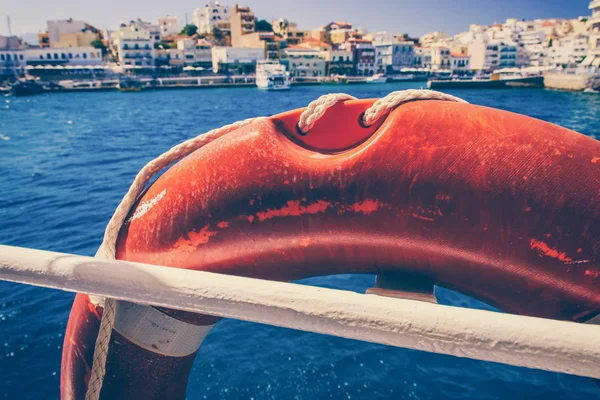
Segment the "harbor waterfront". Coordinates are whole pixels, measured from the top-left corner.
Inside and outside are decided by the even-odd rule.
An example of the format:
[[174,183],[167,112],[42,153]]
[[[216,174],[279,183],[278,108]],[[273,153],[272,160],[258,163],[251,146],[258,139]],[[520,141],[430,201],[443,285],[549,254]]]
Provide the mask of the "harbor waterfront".
[[[137,172],[148,161],[183,140],[235,121],[261,115],[269,115],[304,106],[321,95],[335,91],[343,91],[360,98],[380,97],[395,90],[423,87],[423,82],[328,86],[298,86],[287,92],[260,92],[255,87],[215,88],[200,91],[178,90],[124,94],[115,91],[92,93],[55,93],[23,98],[0,97],[0,180],[4,189],[0,197],[0,243],[4,244],[87,255],[93,255],[99,246],[106,223]],[[427,399],[460,398],[472,399],[531,398],[591,399],[600,397],[600,388],[589,379],[417,352],[248,323],[227,320],[218,324],[202,346],[188,385],[188,399],[229,399],[332,398],[336,399],[387,398]],[[58,398],[62,338],[73,294],[2,282],[0,286],[0,368],[3,398],[35,399]],[[554,123],[597,138],[600,131],[600,97],[585,93],[563,92],[535,88],[528,90],[488,89],[447,91],[472,103],[520,113]],[[362,292],[373,283],[373,276],[342,275],[308,280],[301,283]],[[440,303],[489,309],[486,305],[445,289],[437,289]]]
[[[309,29],[300,29],[297,23],[286,18],[260,19],[249,5],[227,5],[214,1],[194,10],[192,21],[185,20],[185,25],[174,15],[149,21],[139,18],[100,30],[87,21],[70,19],[46,21],[47,29],[37,34],[37,40],[13,35],[9,15],[7,19],[8,36],[0,35],[0,92],[10,91],[16,95],[30,95],[48,91],[106,90],[120,86],[114,81],[137,80],[135,91],[151,88],[225,86],[254,84],[263,90],[287,90],[290,83],[304,84],[375,83],[429,80],[432,88],[500,88],[506,86],[542,86],[558,89],[589,92],[600,90],[600,1],[591,0],[581,16],[526,19],[508,18],[502,23],[485,24],[471,23],[466,31],[451,34],[435,30],[418,37],[405,32],[370,31],[346,21],[335,21]],[[494,79],[495,74],[511,75],[509,82]]]

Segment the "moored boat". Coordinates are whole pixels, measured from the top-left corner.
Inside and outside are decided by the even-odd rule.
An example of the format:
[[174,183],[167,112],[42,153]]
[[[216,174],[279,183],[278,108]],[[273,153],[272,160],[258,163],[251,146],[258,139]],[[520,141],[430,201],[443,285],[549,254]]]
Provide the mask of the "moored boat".
[[428,80],[428,88],[433,89],[498,89],[514,87],[527,87],[538,88],[543,87],[544,81],[543,76],[532,76],[528,77],[518,77],[503,79],[477,79],[474,78],[470,79],[435,80]]
[[45,90],[44,86],[38,82],[32,79],[25,80],[19,80],[14,83],[11,87],[11,94],[14,96],[27,96],[31,95],[40,94],[44,92]]
[[129,92],[133,91],[138,92],[136,91],[141,91],[143,88],[142,82],[138,79],[133,77],[123,77],[119,79],[119,83],[117,85],[117,89],[120,91]]
[[277,61],[266,61],[262,62],[257,62],[256,69],[256,86],[262,90],[288,90],[290,87],[290,78],[289,74],[286,70],[286,67]]
[[326,85],[331,85],[344,84],[348,83],[348,78],[344,75],[333,75],[333,76],[325,78],[323,78],[320,82],[321,84]]
[[365,79],[365,82],[368,83],[386,83],[387,81],[387,77],[383,74],[376,74],[372,76]]

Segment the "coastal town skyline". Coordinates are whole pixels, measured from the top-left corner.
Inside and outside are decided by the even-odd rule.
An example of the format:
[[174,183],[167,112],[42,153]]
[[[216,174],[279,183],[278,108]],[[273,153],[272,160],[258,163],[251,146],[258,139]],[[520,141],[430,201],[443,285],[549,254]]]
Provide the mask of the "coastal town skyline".
[[[468,28],[470,24],[490,24],[503,21],[508,18],[526,19],[549,18],[576,18],[587,13],[589,0],[556,1],[552,2],[536,0],[523,2],[511,0],[500,3],[486,0],[459,0],[451,3],[437,0],[426,0],[414,3],[379,0],[371,1],[368,9],[364,10],[364,3],[336,0],[324,4],[311,0],[305,1],[301,5],[285,2],[274,4],[266,0],[253,0],[247,4],[252,7],[258,17],[269,21],[278,18],[286,18],[295,22],[301,27],[308,29],[325,24],[332,20],[352,21],[355,26],[365,28],[370,31],[386,31],[390,33],[407,33],[418,37],[430,31],[443,31],[450,34],[455,34]],[[204,6],[202,2],[186,0],[178,0],[165,4],[161,3],[151,7],[144,7],[147,3],[134,1],[123,4],[113,0],[104,1],[102,9],[96,7],[90,8],[84,3],[68,0],[55,5],[35,0],[24,0],[19,2],[15,1],[5,7],[0,24],[0,34],[9,34],[5,18],[10,15],[12,26],[12,33],[19,36],[30,36],[45,31],[46,20],[72,18],[86,20],[101,29],[111,29],[123,22],[139,18],[153,20],[162,15],[175,15],[183,22],[187,19],[191,24],[191,16],[195,8]],[[221,1],[226,5],[232,6],[236,2]],[[321,8],[318,13],[313,12],[317,5]],[[460,13],[455,10],[469,10]],[[389,13],[390,9],[398,13]],[[377,10],[388,10],[383,13]]]

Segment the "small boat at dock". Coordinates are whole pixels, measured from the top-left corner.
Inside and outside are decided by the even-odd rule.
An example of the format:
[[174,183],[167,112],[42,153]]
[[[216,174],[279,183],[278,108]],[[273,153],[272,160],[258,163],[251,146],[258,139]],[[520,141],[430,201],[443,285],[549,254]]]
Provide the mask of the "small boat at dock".
[[428,81],[428,88],[433,90],[444,89],[498,89],[515,87],[544,88],[544,79],[542,75],[525,75],[511,71],[510,74],[495,72],[488,78],[483,78],[475,77],[467,79],[434,79]]
[[328,85],[347,84],[348,82],[348,78],[344,75],[332,75],[334,76],[324,78],[319,82],[324,85]]
[[528,77],[502,80],[486,79],[471,79],[449,80],[432,80],[428,81],[428,88],[433,90],[446,89],[498,89],[516,87],[522,87],[539,88],[543,87],[543,79],[542,75],[537,77]]
[[10,93],[14,96],[26,96],[39,94],[44,93],[45,89],[43,85],[37,81],[32,79],[26,79],[22,80],[18,80],[11,86]]
[[387,77],[383,74],[376,74],[372,76],[365,79],[365,82],[368,83],[376,83],[378,84],[383,83],[387,83]]
[[117,89],[120,91],[127,92],[135,92],[140,91],[143,89],[143,85],[141,81],[139,79],[132,77],[122,77],[117,85]]

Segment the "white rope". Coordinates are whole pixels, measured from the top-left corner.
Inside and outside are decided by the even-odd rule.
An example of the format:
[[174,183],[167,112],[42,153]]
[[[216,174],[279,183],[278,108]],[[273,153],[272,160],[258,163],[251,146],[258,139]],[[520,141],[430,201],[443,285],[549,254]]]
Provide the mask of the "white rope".
[[381,118],[387,115],[397,107],[400,105],[410,101],[419,100],[441,100],[461,103],[465,103],[467,102],[457,97],[436,91],[419,89],[407,90],[393,92],[375,102],[370,108],[366,110],[363,116],[363,123],[366,127],[372,125]]
[[440,305],[424,302],[301,285],[114,260],[109,260],[0,245],[0,279],[69,291],[109,297],[144,305],[150,305],[259,323],[418,350],[590,377],[600,379],[600,326]]
[[[209,143],[230,132],[254,122],[265,117],[259,117],[236,122],[227,126],[213,130],[186,141],[172,148],[144,166],[137,176],[115,211],[106,228],[104,238],[96,257],[108,259],[115,259],[117,236],[132,206],[154,176],[169,165],[181,159]],[[115,299],[108,298],[104,299],[104,310],[99,332],[95,346],[91,377],[86,395],[86,400],[98,400],[104,378],[106,361],[110,339],[114,323],[116,304]],[[445,100],[459,102],[465,102],[453,96],[429,90],[408,90],[394,92],[374,103],[364,114],[364,122],[367,127],[389,113],[396,107],[408,101],[417,100]],[[355,96],[339,93],[324,95],[310,103],[299,118],[298,127],[302,133],[308,133],[313,126],[325,113],[328,109],[339,102],[350,100],[356,100]]]
[[324,95],[310,103],[302,113],[299,119],[298,126],[299,130],[304,134],[311,130],[314,125],[325,113],[329,108],[340,102],[351,100],[356,100],[356,98],[350,95],[342,93],[334,93],[330,94]]
[[[209,143],[230,132],[252,123],[265,117],[248,119],[215,129],[179,144],[148,163],[137,175],[128,191],[119,204],[106,228],[103,241],[96,255],[99,258],[111,259],[115,258],[117,236],[124,221],[138,197],[143,191],[154,176],[170,164],[181,159]],[[85,398],[87,400],[98,400],[104,379],[107,354],[115,318],[116,300],[107,297],[104,301],[104,309],[99,332],[95,345],[91,376]]]
[[[369,108],[365,112],[363,116],[363,125],[370,126],[380,119],[387,115],[397,107],[407,102],[418,100],[439,100],[465,103],[467,102],[457,97],[440,92],[422,89],[412,89],[408,90],[396,91],[378,100]],[[356,98],[350,95],[342,93],[333,93],[322,96],[310,103],[300,116],[298,124],[298,128],[302,134],[306,134],[313,128],[316,123],[326,112],[331,107],[340,102],[351,100],[356,100]]]

